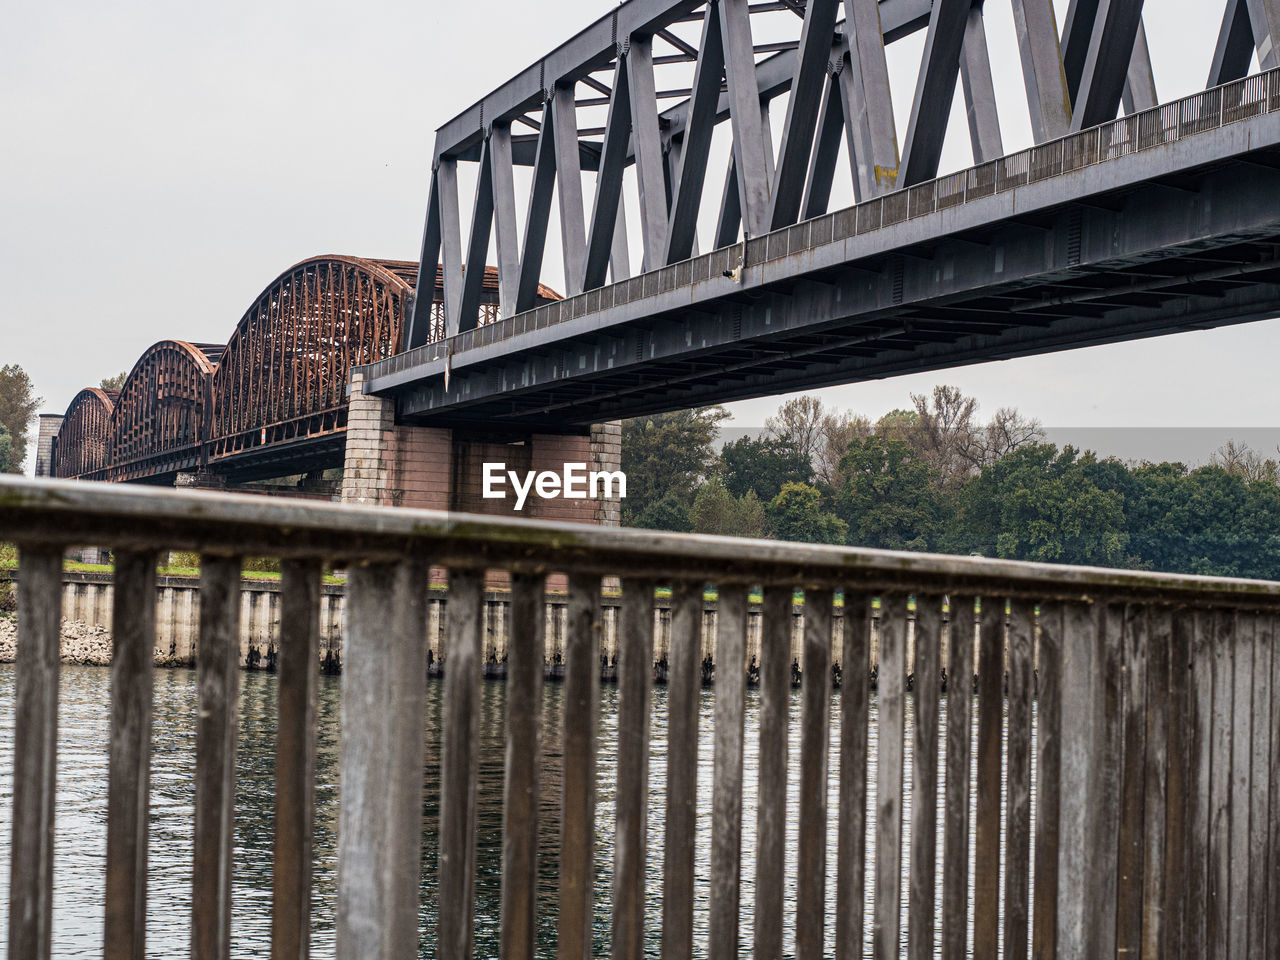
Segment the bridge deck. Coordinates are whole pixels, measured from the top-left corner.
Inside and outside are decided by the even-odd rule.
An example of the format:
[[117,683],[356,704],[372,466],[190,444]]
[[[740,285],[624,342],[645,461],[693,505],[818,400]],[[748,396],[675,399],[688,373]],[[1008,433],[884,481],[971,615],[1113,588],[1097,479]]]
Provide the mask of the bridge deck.
[[369,390],[397,396],[402,419],[424,423],[495,422],[546,429],[695,404],[717,402],[1261,318],[1280,312],[1273,245],[1280,231],[1280,73],[1272,70],[987,163],[399,354],[364,368]]

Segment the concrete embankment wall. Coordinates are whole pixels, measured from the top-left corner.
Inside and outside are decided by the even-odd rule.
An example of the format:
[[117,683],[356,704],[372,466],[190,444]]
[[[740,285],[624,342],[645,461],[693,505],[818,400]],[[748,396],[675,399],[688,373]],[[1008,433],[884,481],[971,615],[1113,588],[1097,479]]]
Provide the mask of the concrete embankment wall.
[[[111,655],[112,582],[109,574],[67,573],[63,585],[64,659],[81,663],[109,663]],[[161,665],[192,666],[199,629],[199,582],[197,578],[159,577],[156,588],[156,662]],[[274,669],[280,628],[280,583],[273,581],[244,581],[241,598],[240,663],[248,669]],[[319,657],[323,670],[336,673],[341,669],[345,628],[345,584],[325,584],[321,590]],[[485,676],[504,677],[509,625],[509,605],[505,592],[491,589],[486,595],[482,652]],[[430,589],[424,639],[428,646],[429,670],[440,674],[447,651],[447,606],[445,590],[437,586]],[[546,660],[549,677],[563,676],[567,613],[563,597],[549,593],[545,616]],[[616,679],[618,599],[604,598],[601,677],[607,681]],[[654,655],[656,679],[665,680],[667,657],[671,641],[671,617],[666,603],[659,599],[655,613]],[[709,681],[714,669],[717,622],[716,601],[708,599],[704,605],[701,640],[704,675]],[[747,660],[750,675],[760,658],[761,619],[758,606],[752,604],[748,616]],[[14,620],[0,617],[0,661],[13,659]],[[799,670],[803,636],[802,608],[796,608],[792,624],[792,661]],[[833,658],[835,676],[840,674],[842,617],[834,619]],[[871,650],[873,671],[877,660],[874,630]],[[13,579],[13,575],[0,571],[0,579]]]
[[[113,596],[112,576],[104,573],[66,573],[63,582],[63,658],[83,663],[110,663]],[[200,607],[198,578],[159,577],[156,586],[156,662],[161,665],[186,666],[194,664]],[[280,584],[272,581],[245,581],[242,588],[240,623],[240,663],[249,668],[273,667],[280,626]],[[345,586],[328,584],[321,587],[319,660],[327,670],[336,671],[340,668],[345,600]],[[0,659],[13,659],[6,643],[0,642]],[[12,574],[0,572],[0,579],[16,579]]]

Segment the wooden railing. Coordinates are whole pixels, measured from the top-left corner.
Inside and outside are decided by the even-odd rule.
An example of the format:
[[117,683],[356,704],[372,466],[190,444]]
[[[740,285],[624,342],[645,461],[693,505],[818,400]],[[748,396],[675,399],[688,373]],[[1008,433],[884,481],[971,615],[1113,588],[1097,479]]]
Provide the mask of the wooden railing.
[[[155,557],[162,547],[203,553],[191,940],[197,960],[230,956],[238,556],[283,556],[272,957],[306,958],[309,946],[317,614],[321,560],[345,561],[349,574],[338,853],[337,956],[357,960],[416,956],[422,821],[426,564],[444,564],[450,576],[440,795],[437,957],[454,960],[473,954],[483,572],[497,567],[513,573],[500,915],[503,958],[534,956],[539,767],[545,576],[567,571],[570,583],[560,798],[558,956],[579,959],[592,954],[600,578],[622,577],[611,955],[640,958],[646,937],[645,867],[655,584],[673,588],[660,931],[663,958],[738,956],[743,817],[756,817],[753,955],[777,958],[792,923],[796,957],[913,957],[984,957],[1275,957],[1280,946],[1280,584],[696,537],[398,510],[0,479],[0,537],[21,545],[9,957],[41,960],[50,954],[62,549],[74,542],[112,546],[116,568],[105,904],[105,956],[144,956]],[[743,811],[745,669],[746,595],[763,584],[758,809]],[[714,737],[708,940],[693,943],[698,737]],[[719,586],[714,729],[698,731],[702,590],[708,580]],[[800,756],[788,757],[791,605],[795,586],[805,590]],[[786,776],[797,765],[800,787],[794,914],[786,910]],[[837,793],[827,796],[832,656],[843,661]],[[938,833],[939,723],[943,667],[952,684],[945,724],[943,829]],[[835,943],[823,943],[829,857],[835,859]],[[845,594],[838,650],[833,642],[835,589]],[[875,837],[874,885],[864,885],[869,830]],[[915,717],[910,770],[904,760],[906,711]],[[879,645],[874,703],[868,666],[872,644]],[[902,805],[908,786],[913,800],[905,844]],[[1032,760],[1036,764],[1037,818],[1032,821]],[[907,930],[900,929],[906,856]],[[839,826],[834,850],[825,842],[832,817]],[[967,688],[977,668],[976,719]],[[976,803],[971,807],[970,762],[976,761]]]

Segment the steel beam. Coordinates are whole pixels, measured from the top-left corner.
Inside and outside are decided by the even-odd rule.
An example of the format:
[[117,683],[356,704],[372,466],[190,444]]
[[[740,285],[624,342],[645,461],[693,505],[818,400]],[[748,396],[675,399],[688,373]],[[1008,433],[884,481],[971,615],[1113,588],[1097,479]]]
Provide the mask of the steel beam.
[[664,182],[663,159],[659,120],[657,113],[653,64],[652,37],[632,36],[626,58],[628,87],[631,99],[631,146],[634,156],[639,195],[641,233],[643,244],[642,270],[646,271],[658,268],[665,254],[669,211]]
[[494,124],[489,140],[489,152],[494,202],[494,219],[499,287],[499,309],[503,318],[514,315],[518,298],[520,261],[510,126],[505,124]]
[[861,198],[870,199],[898,186],[900,161],[879,7],[874,0],[846,0],[845,36],[848,49],[848,60],[838,72],[843,110],[851,141],[858,147],[851,155]]
[[807,174],[802,209],[802,219],[809,219],[827,213],[837,165],[840,142],[846,129],[837,78],[828,73],[822,96],[822,112]]
[[[434,292],[439,272],[439,259],[442,242],[441,231],[441,221],[437,172],[433,171],[428,192],[428,202],[416,285],[414,289]],[[413,311],[405,327],[403,339],[403,349],[407,350],[424,345],[430,341],[432,308],[434,300],[433,296],[414,297]]]
[[707,4],[700,47],[701,54],[696,66],[688,112],[688,123],[684,133],[678,176],[673,187],[665,263],[673,263],[692,256],[697,216],[703,192],[707,159],[719,98],[721,80],[724,74],[725,55],[721,27],[721,3]]
[[762,96],[759,101],[761,136],[764,147],[765,172],[766,176],[765,181],[771,192],[775,174],[775,162],[771,124],[770,100]]
[[[742,216],[740,186],[738,181],[736,160],[731,152],[724,182],[716,224],[714,249],[737,243],[740,229],[743,225]],[[772,143],[770,124],[770,104],[762,100],[759,107],[762,133],[765,144]],[[775,172],[771,161],[766,172],[770,181],[774,180]],[[698,252],[696,235],[695,234],[694,255]],[[772,161],[771,154],[766,152],[766,159]]]
[[555,160],[565,283],[565,295],[570,296],[582,292],[586,247],[583,198],[578,146],[579,133],[577,123],[574,87],[570,84],[555,87],[551,97],[551,118],[554,131]]
[[983,163],[1000,157],[1004,153],[984,23],[982,5],[976,4],[970,8],[966,21],[960,64],[960,76],[964,95],[974,163]]
[[809,162],[813,151],[814,137],[823,103],[823,94],[840,0],[811,0],[806,7],[799,47],[796,75],[792,85],[773,184],[769,229],[776,229],[796,222],[800,217],[806,186]]
[[1071,118],[1071,99],[1068,92],[1057,25],[1054,13],[1053,0],[1011,0],[1034,140],[1038,143],[1063,136],[1069,131]]
[[1246,0],[1251,23],[1254,43],[1262,71],[1273,69],[1280,64],[1280,52],[1275,48],[1280,39],[1280,0]]
[[1218,37],[1207,83],[1208,88],[1243,78],[1247,73],[1254,50],[1252,22],[1246,0],[1227,0],[1223,21]]
[[[1087,49],[1073,107],[1072,130],[1077,131],[1115,118],[1122,99],[1142,15],[1142,0],[1097,0],[1096,15],[1092,22]],[[1065,55],[1071,55],[1073,49],[1068,45]]]
[[440,159],[436,174],[436,178],[440,211],[441,239],[446,336],[456,335],[460,330],[463,271],[462,244],[460,230],[457,172],[457,161],[452,158],[446,157]]
[[733,150],[744,228],[748,236],[758,236],[768,231],[770,195],[769,167],[772,161],[772,144],[765,141],[759,106],[760,99],[756,77],[754,53],[750,22],[749,0],[721,0],[718,4],[727,92],[730,100],[730,122],[733,134]]
[[717,217],[713,248],[718,249],[729,246],[737,242],[742,224],[739,188],[737,178],[736,163],[731,155],[728,163]]
[[610,281],[615,283],[630,277],[631,273],[631,263],[629,241],[629,235],[626,223],[625,204],[620,202],[617,209],[614,238],[610,259]]
[[933,7],[919,73],[915,88],[912,111],[903,145],[899,183],[904,188],[936,177],[951,109],[972,0],[936,0]]
[[457,331],[462,331],[475,328],[479,321],[479,309],[495,206],[494,199],[492,169],[491,140],[486,140],[483,147],[478,173],[471,228],[464,268],[461,299],[458,318]]
[[1123,105],[1126,116],[1158,105],[1158,99],[1144,24],[1140,18],[1137,33],[1123,92]]
[[1097,18],[1100,0],[1070,0],[1067,11],[1061,39],[1062,60],[1070,104],[1074,105],[1078,100],[1078,95],[1094,24]]
[[522,312],[535,306],[545,248],[550,210],[555,183],[556,164],[551,102],[544,103],[542,124],[537,143],[521,259],[517,295],[516,312]]
[[618,237],[617,222],[622,196],[622,187],[627,147],[631,134],[631,119],[632,99],[629,91],[627,57],[620,55],[616,69],[597,180],[582,281],[584,289],[593,289],[606,283],[609,264]]

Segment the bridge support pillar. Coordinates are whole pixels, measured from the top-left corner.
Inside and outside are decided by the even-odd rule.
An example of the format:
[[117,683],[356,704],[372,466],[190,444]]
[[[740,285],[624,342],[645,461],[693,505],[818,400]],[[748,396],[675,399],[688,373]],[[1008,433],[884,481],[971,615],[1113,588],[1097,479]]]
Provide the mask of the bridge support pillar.
[[497,462],[522,475],[527,471],[562,473],[566,463],[584,463],[588,472],[620,470],[621,426],[618,422],[598,424],[582,435],[536,434],[518,436],[395,424],[395,401],[363,393],[363,375],[352,374],[342,492],[342,502],[432,509],[617,526],[620,521],[620,497],[584,499],[542,498],[531,492],[522,510],[515,511],[515,499],[508,484],[505,499],[483,497],[484,464]]
[[[54,446],[64,419],[63,415],[55,414],[41,414],[39,418],[39,428],[35,469],[35,477],[49,477],[53,475],[53,468]],[[26,451],[14,451],[20,455]]]
[[395,425],[395,401],[363,393],[363,375],[354,373],[351,382],[341,502],[448,510],[452,503],[452,431],[446,429]]

